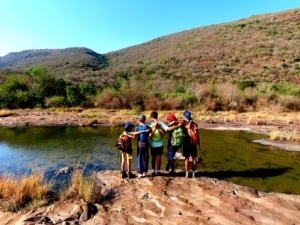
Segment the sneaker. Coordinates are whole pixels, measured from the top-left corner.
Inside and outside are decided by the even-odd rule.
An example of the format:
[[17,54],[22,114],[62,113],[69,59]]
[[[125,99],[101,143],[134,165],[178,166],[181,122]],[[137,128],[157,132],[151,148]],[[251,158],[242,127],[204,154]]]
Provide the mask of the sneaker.
[[146,172],[143,172],[142,177],[146,177]]
[[126,178],[127,176],[126,172],[124,171],[122,171],[122,178]]
[[192,174],[192,178],[195,178],[195,171],[193,171]]
[[162,174],[161,170],[157,170],[156,172],[156,176],[160,176]]
[[166,169],[164,170],[169,171],[170,167],[169,163],[167,163],[166,168]]
[[155,170],[152,170],[151,175],[153,178],[155,175]]
[[138,174],[138,177],[141,178],[144,176],[142,174]]
[[185,178],[189,178],[189,172],[186,172],[185,177]]
[[130,179],[135,177],[135,175],[133,173],[129,172],[128,173],[128,178]]

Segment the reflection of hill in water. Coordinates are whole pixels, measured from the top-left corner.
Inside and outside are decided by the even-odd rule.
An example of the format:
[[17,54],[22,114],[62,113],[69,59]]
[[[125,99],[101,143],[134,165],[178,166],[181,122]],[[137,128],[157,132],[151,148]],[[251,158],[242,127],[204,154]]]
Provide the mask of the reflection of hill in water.
[[[51,177],[57,169],[67,166],[73,166],[78,163],[87,164],[87,172],[95,170],[119,170],[120,164],[118,152],[114,145],[116,138],[122,131],[122,127],[101,127],[93,128],[89,127],[85,128],[71,127],[25,127],[21,128],[0,128],[0,172],[14,172],[23,173],[34,167],[44,168],[47,173],[47,177]],[[198,157],[201,158],[197,170],[205,172],[206,176],[214,178],[223,179],[260,190],[290,193],[300,193],[300,187],[298,183],[300,179],[300,152],[283,151],[277,148],[259,144],[251,141],[264,138],[264,135],[242,131],[200,130],[201,142],[201,148],[198,153]],[[136,139],[132,142],[133,148],[133,154],[132,167],[135,172],[136,168]],[[184,169],[183,160],[178,160],[176,163],[176,169]],[[166,164],[166,157],[163,155],[163,160],[162,169]],[[65,179],[64,175],[62,175],[56,179]],[[163,152],[166,153],[166,145]],[[149,162],[149,170],[152,166]],[[166,134],[164,138],[169,137]]]

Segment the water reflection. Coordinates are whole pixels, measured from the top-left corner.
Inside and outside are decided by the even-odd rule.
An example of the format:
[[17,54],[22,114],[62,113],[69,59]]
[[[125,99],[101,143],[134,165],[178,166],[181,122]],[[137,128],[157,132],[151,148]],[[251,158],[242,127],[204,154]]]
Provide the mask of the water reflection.
[[[120,161],[118,152],[114,146],[116,138],[122,131],[123,127],[19,127],[17,128],[0,128],[0,173],[12,172],[22,174],[31,171],[32,168],[37,167],[45,169],[48,177],[52,177],[57,169],[67,166],[74,166],[78,163],[85,165],[85,174],[92,171],[109,170],[119,170],[120,166]],[[239,131],[226,131],[200,130],[201,144],[201,148],[199,151],[199,156],[202,160],[198,166],[198,170],[205,171],[205,176],[226,180],[264,191],[271,191],[300,194],[300,188],[299,184],[300,176],[300,152],[291,152],[253,142],[251,141],[266,138],[264,135]],[[132,164],[134,171],[136,167],[136,151],[134,150]],[[182,169],[184,168],[182,161],[177,161],[176,166]],[[163,156],[163,167],[166,163],[166,158]],[[61,175],[59,179],[64,180],[66,175]],[[137,140],[133,140],[134,147]]]

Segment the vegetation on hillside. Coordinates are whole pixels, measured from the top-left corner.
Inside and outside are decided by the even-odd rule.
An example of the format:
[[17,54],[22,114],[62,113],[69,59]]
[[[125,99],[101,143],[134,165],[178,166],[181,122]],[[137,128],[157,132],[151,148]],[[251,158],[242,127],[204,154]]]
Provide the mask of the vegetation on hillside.
[[145,110],[155,109],[160,110],[191,108],[201,110],[221,111],[226,110],[235,110],[239,112],[250,111],[296,111],[300,109],[300,52],[297,47],[300,43],[300,13],[298,9],[278,13],[259,15],[233,22],[197,28],[158,38],[143,44],[123,49],[100,56],[89,51],[89,55],[103,59],[94,64],[85,62],[65,63],[72,58],[76,58],[76,54],[69,53],[63,56],[69,58],[53,58],[44,65],[40,61],[35,63],[27,64],[26,70],[19,62],[18,67],[2,67],[0,75],[0,108],[21,108],[71,106],[94,107],[117,109],[124,108],[128,109]]

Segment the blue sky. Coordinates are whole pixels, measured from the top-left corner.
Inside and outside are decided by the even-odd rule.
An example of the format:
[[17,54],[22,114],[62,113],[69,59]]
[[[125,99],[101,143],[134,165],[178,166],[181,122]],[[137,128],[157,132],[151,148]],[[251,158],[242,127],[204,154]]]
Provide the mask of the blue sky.
[[149,41],[158,37],[198,27],[233,21],[259,14],[279,12],[290,9],[300,8],[300,0],[178,0],[0,0],[0,56],[4,56],[10,52],[16,52],[29,49],[52,49],[74,47],[87,47],[101,54],[139,44]]

